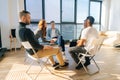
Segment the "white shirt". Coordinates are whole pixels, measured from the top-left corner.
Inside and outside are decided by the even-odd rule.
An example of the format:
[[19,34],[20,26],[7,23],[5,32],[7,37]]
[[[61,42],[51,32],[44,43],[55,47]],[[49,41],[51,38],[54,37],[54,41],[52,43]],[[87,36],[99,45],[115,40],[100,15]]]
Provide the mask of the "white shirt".
[[54,37],[56,37],[55,30],[56,29],[52,29],[51,34],[52,39]]
[[85,45],[85,49],[88,50],[93,49],[95,47],[93,46],[92,45],[93,40],[98,38],[98,33],[96,29],[92,27],[88,27],[84,29],[83,29],[81,37],[81,39],[85,39],[86,41],[84,45]]

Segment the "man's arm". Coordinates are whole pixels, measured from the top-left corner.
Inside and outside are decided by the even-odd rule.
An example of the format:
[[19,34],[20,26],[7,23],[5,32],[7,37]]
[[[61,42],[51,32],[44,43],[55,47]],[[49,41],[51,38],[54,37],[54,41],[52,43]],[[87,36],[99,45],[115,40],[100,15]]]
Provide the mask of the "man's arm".
[[77,41],[77,46],[83,46],[86,41],[86,39],[81,39]]
[[32,46],[34,48],[38,50],[45,48],[44,47],[43,45],[40,45],[38,41],[35,37],[34,33],[29,29],[27,29],[25,37],[26,37]]

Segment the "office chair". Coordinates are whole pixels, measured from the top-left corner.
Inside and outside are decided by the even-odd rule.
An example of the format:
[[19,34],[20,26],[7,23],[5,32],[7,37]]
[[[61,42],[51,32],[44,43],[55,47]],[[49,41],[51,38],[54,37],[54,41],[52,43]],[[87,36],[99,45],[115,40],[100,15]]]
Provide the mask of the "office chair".
[[[97,53],[98,53],[100,49],[102,44],[105,37],[103,36],[99,37],[98,39],[94,39],[90,45],[88,46],[88,50],[84,53],[79,53],[78,58],[79,58],[79,62],[78,65],[81,63],[83,67],[86,72],[86,73],[90,74],[84,64],[85,60],[84,62],[85,57],[89,57],[91,62],[91,60],[92,60],[96,66],[98,70],[98,71],[94,73],[96,73],[100,71],[100,69],[95,60],[94,57],[96,54]],[[92,48],[91,50],[91,46],[94,46],[93,50]]]
[[16,45],[17,41],[16,36],[15,32],[16,34],[16,29],[11,29],[10,32],[10,37],[9,35],[10,39],[10,50],[12,50],[12,43],[14,45],[15,53],[16,51]]
[[[27,52],[27,55],[32,61],[30,65],[26,71],[26,72],[29,76],[29,73],[28,73],[33,63],[36,62],[39,64],[40,69],[39,74],[38,72],[33,80],[36,80],[38,76],[43,69],[45,67],[51,74],[51,72],[47,66],[46,67],[46,63],[47,63],[49,58],[48,57],[46,61],[41,60],[43,59],[38,57],[36,52],[28,41],[24,41],[26,42],[21,42],[24,48],[27,49],[31,49],[33,52],[35,56],[36,57],[34,57]],[[26,61],[26,58],[25,59]]]

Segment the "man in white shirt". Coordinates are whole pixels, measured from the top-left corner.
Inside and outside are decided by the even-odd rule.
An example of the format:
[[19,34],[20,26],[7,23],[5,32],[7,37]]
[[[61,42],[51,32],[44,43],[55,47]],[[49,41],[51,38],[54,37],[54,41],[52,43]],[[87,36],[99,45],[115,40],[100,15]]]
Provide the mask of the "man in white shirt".
[[[77,41],[77,46],[70,48],[69,52],[71,56],[78,65],[79,60],[78,58],[78,54],[80,53],[85,53],[86,51],[87,50],[88,50],[89,45],[90,45],[93,40],[94,39],[98,38],[98,33],[96,29],[92,27],[92,26],[94,22],[94,18],[92,16],[88,16],[85,21],[86,25],[86,26],[87,27],[82,30],[81,39]],[[90,60],[89,57],[85,57],[86,63],[85,61],[84,65],[87,66],[90,64]],[[77,67],[76,65],[76,69],[78,69],[82,68],[82,64],[80,63]],[[91,46],[89,47],[93,48],[93,46]]]

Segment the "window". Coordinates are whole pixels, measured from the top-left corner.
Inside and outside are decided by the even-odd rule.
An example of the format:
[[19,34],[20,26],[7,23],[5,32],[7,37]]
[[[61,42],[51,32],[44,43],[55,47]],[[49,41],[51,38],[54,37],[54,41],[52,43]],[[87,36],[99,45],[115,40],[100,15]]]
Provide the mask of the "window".
[[89,6],[89,0],[77,0],[77,23],[83,23],[87,16],[88,16]]
[[60,0],[45,0],[45,18],[47,22],[49,22],[53,20],[57,23],[60,23]]
[[30,12],[31,14],[31,21],[40,21],[38,20],[42,19],[42,0],[25,0],[26,2],[26,10]]
[[62,22],[74,22],[74,14],[75,10],[74,12],[75,5],[74,7],[75,3],[75,0],[62,0]]
[[[32,20],[30,21],[37,21],[37,23],[40,19],[44,18],[47,22],[48,24],[47,26],[48,28],[51,27],[49,23],[50,23],[50,21],[54,20],[56,24],[56,27],[59,29],[65,40],[75,39],[79,37],[81,30],[83,27],[83,23],[87,16],[91,15],[92,16],[95,18],[95,24],[93,26],[98,30],[100,30],[101,24],[101,9],[102,1],[98,0],[25,0],[26,2],[25,6],[26,10],[30,11],[31,13],[31,18]],[[76,24],[77,23],[79,24]]]
[[95,1],[97,2],[93,1],[91,1],[90,4],[90,15],[94,17],[95,19],[95,23],[100,23],[100,2]]

